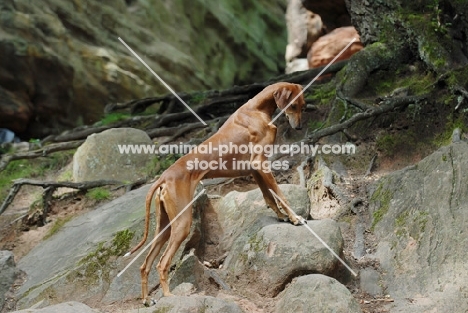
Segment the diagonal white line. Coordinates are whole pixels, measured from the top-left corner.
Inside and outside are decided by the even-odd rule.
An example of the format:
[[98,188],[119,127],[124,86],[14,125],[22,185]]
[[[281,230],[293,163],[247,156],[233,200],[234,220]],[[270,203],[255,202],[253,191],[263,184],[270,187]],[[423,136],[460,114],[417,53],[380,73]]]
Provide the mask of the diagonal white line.
[[117,275],[117,277],[120,277],[143,253],[147,250],[149,246],[153,244],[164,232],[165,231],[171,226],[173,222],[179,218],[198,198],[207,190],[204,189],[198,193],[196,197],[178,214],[176,216],[165,228],[161,230],[149,244],[135,256],[133,260],[120,272]]
[[310,87],[315,81],[315,80],[323,74],[329,66],[331,66],[342,53],[348,49],[351,44],[355,41],[356,41],[356,38],[353,38],[340,52],[340,53],[336,55],[332,61],[331,61],[324,67],[320,73],[315,76],[309,84],[305,86],[301,92],[292,100],[290,102],[286,107],[281,110],[281,112],[267,125],[271,125],[276,119],[282,115],[287,108],[300,96],[304,93],[306,89]]
[[302,224],[332,253],[332,255],[336,257],[356,278],[357,274],[357,273],[352,270],[329,246],[325,241],[320,238],[306,223],[304,219],[300,216],[296,215],[294,211],[276,194],[273,190],[269,189],[273,196],[279,200],[287,209],[289,211],[298,219],[299,219]]
[[157,74],[150,68],[144,60],[140,58],[140,56],[136,53],[126,44],[124,40],[119,37],[118,38],[120,42],[140,61],[160,82],[175,96],[178,100],[186,106],[188,110],[192,113],[206,126],[207,124],[192,110],[186,102],[182,100],[174,90]]

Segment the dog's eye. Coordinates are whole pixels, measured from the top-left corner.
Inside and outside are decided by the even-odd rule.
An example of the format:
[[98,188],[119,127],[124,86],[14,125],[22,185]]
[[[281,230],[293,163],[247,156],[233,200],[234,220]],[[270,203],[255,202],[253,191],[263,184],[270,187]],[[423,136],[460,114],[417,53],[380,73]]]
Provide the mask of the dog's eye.
[[292,104],[291,107],[294,111],[296,109],[296,105],[294,104]]

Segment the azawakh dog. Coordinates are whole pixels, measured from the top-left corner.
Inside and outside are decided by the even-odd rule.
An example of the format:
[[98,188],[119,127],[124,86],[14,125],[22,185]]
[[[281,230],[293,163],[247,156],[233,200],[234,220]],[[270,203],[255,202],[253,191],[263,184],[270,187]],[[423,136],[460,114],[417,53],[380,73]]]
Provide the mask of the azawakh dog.
[[[259,162],[263,165],[267,158],[263,153],[257,154],[252,153],[242,154],[237,151],[231,151],[221,156],[226,168],[200,170],[188,165],[193,165],[194,160],[211,162],[220,159],[219,155],[195,152],[192,150],[169,167],[151,187],[146,198],[145,230],[141,242],[131,250],[130,254],[138,250],[145,242],[148,236],[149,227],[151,202],[155,193],[156,214],[159,218],[157,224],[156,235],[171,222],[173,223],[155,240],[143,264],[140,268],[141,274],[142,300],[146,306],[152,303],[148,296],[148,276],[154,261],[165,243],[170,240],[157,266],[160,276],[160,282],[164,296],[171,296],[168,281],[168,274],[172,259],[181,244],[189,234],[192,221],[192,215],[191,208],[184,211],[179,218],[173,220],[192,200],[197,185],[203,178],[234,177],[252,175],[259,186],[267,205],[276,213],[280,221],[289,221],[296,225],[301,223],[292,213],[286,210],[286,214],[282,213],[269,189],[273,190],[286,204],[287,202],[270,171],[250,168],[240,170],[233,167],[234,162],[241,161]],[[239,146],[249,144],[265,146],[274,144],[277,130],[276,126],[270,124],[272,116],[277,108],[282,110],[287,107],[284,112],[292,128],[301,129],[301,116],[305,103],[300,85],[282,82],[270,85],[238,109],[213,136],[200,145],[211,145],[213,151],[217,151],[218,147],[231,144]],[[297,96],[293,103],[288,105]]]

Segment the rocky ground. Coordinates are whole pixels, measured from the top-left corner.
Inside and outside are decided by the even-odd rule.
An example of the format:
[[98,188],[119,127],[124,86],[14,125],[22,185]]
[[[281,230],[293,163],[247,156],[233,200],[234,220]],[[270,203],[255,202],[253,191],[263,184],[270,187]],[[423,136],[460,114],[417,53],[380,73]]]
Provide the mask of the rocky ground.
[[[270,209],[266,208],[260,193],[251,177],[204,181],[208,196],[200,198],[194,206],[192,233],[179,250],[172,267],[170,285],[177,297],[161,298],[156,270],[150,274],[151,294],[158,304],[148,310],[143,309],[140,300],[139,271],[137,265],[130,267],[119,279],[115,276],[130,261],[121,256],[142,237],[143,200],[149,185],[126,193],[122,190],[111,191],[107,200],[97,200],[80,193],[54,200],[47,225],[40,227],[26,225],[24,204],[33,202],[37,195],[29,186],[21,191],[14,204],[1,217],[2,228],[1,249],[14,252],[1,258],[10,270],[14,260],[22,273],[13,270],[1,273],[11,273],[13,288],[8,292],[2,313],[24,308],[44,308],[42,312],[55,312],[54,304],[67,302],[71,312],[84,312],[83,304],[102,312],[153,312],[157,310],[183,311],[188,308],[218,312],[287,312],[301,309],[314,310],[332,309],[341,312],[426,312],[429,307],[443,308],[448,304],[446,299],[453,299],[454,312],[462,312],[464,295],[461,273],[465,273],[462,248],[466,243],[462,225],[466,220],[463,209],[466,184],[462,175],[468,145],[462,141],[441,148],[415,165],[409,156],[395,157],[393,164],[384,159],[379,160],[376,167],[356,166],[357,162],[372,159],[372,143],[360,143],[360,154],[354,156],[317,158],[302,169],[308,183],[302,188],[297,168],[302,159],[288,158],[293,166],[291,170],[275,173],[276,178],[291,205],[328,244],[359,276],[354,278],[305,227],[278,222]],[[70,165],[49,176],[52,180],[70,169]],[[395,164],[411,166],[396,171]]]
[[[55,222],[72,216],[77,217],[103,204],[92,200],[82,195],[78,195],[73,198],[55,202],[54,207],[49,218],[50,223],[43,227],[26,227],[17,221],[7,227],[2,227],[2,249],[8,249],[14,252],[16,262],[21,262],[22,257],[26,255],[36,244],[40,243],[49,232]],[[236,191],[239,196],[250,190],[256,188],[255,182],[250,178],[239,178],[234,180],[223,180],[213,185],[208,185],[207,188],[210,199],[202,217],[202,225],[204,236],[201,251],[204,251],[199,260],[213,263],[223,255],[225,249],[222,244],[222,238],[223,231],[216,208],[220,202],[225,201],[223,197],[232,191]],[[197,294],[213,296],[229,299],[235,302],[246,312],[272,312],[278,301],[272,294],[263,294],[246,293],[252,283],[248,280],[235,282],[235,290],[224,290],[218,285],[209,280],[199,282]],[[357,262],[353,256],[354,242],[354,231],[353,222],[356,216],[351,212],[347,212],[342,219],[350,222],[340,222],[341,233],[344,239],[344,255],[348,263],[355,269],[375,262],[371,261]],[[386,312],[382,305],[386,300],[377,300],[361,290],[358,280],[349,279],[349,275],[343,275],[347,277],[345,283],[360,304],[364,312]],[[85,303],[104,312],[114,312],[141,307],[138,299],[134,298],[105,304],[90,302]],[[16,200],[17,205],[9,209],[7,217],[11,214],[12,217],[16,216],[13,212],[20,209],[20,204],[28,201],[31,190],[26,189]],[[279,183],[297,180],[297,174],[291,170],[290,174],[279,175]],[[353,197],[359,198],[364,190],[358,186],[363,182],[354,182],[352,189]],[[17,300],[11,293],[3,312],[10,312]],[[16,288],[22,285],[22,280],[27,278],[23,275],[17,283]],[[301,233],[305,231],[298,228],[292,228],[292,231]],[[119,197],[123,192],[114,193],[113,198]],[[302,236],[313,236],[309,233],[305,232]],[[229,197],[235,197],[236,193],[231,193]],[[379,264],[373,264],[377,270]],[[314,272],[314,269],[310,269],[306,272]],[[341,274],[346,271],[342,267]],[[367,245],[372,246],[368,239]],[[235,208],[240,211],[243,208]],[[257,215],[261,218],[261,214]]]

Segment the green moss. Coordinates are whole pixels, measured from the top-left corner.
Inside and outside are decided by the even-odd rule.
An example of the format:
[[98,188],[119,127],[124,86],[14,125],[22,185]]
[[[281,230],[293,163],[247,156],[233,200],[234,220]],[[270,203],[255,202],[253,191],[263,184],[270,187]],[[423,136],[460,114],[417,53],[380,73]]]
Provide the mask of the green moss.
[[147,177],[154,177],[161,174],[166,170],[179,159],[182,155],[183,154],[169,154],[165,155],[158,155],[151,160],[151,161],[147,163],[145,171],[147,173]]
[[458,85],[463,86],[467,86],[468,84],[468,66],[463,66],[465,67],[458,68],[453,70],[448,73],[447,83],[451,86]]
[[114,112],[114,113],[107,114],[102,120],[101,118],[101,125],[110,125],[126,119],[130,117],[131,117],[131,115],[127,113]]
[[374,230],[376,225],[381,221],[386,213],[387,213],[390,206],[390,202],[394,194],[389,190],[391,189],[386,188],[386,182],[382,181],[374,192],[371,197],[371,202],[378,203],[380,208],[373,212],[373,220],[371,228],[372,232]]
[[157,174],[161,174],[179,159],[182,155],[183,154],[169,154],[167,155],[163,155],[157,156],[158,162],[159,160],[160,167]]
[[400,214],[395,220],[395,233],[398,238],[401,238],[408,235],[418,241],[421,237],[421,236],[425,231],[428,220],[429,213],[422,211],[417,211],[413,209],[408,209]]
[[400,214],[395,220],[395,226],[398,227],[402,227],[406,225],[408,216],[409,216],[409,210],[407,210]]
[[381,151],[386,155],[393,155],[395,148],[396,144],[396,140],[394,136],[390,134],[386,134],[382,136],[377,137],[376,144],[377,149]]
[[408,92],[412,94],[422,94],[430,91],[435,80],[435,76],[431,73],[409,72],[407,67],[401,67],[394,71],[381,70],[373,74],[372,79],[368,81],[368,86],[371,91],[377,95],[388,95],[398,88],[408,88]]
[[37,298],[38,301],[46,299],[46,300],[50,301],[57,298],[57,294],[55,288],[54,290],[53,286],[49,286],[40,293]]
[[325,126],[325,122],[322,121],[310,120],[309,121],[307,124],[308,129],[313,130],[317,130],[323,128]]
[[191,94],[191,97],[189,101],[189,104],[197,105],[204,102],[206,100],[207,96],[205,92],[195,92]]
[[319,85],[311,91],[313,92],[308,93],[305,95],[305,99],[310,100],[312,100],[315,104],[320,105],[329,105],[336,97],[336,83],[333,81],[330,82],[322,85]]
[[438,4],[431,3],[427,3],[425,12],[404,9],[400,11],[399,18],[406,27],[412,31],[411,36],[417,41],[420,57],[428,64],[432,65],[437,72],[443,71],[447,66],[446,60],[449,60],[449,56],[446,49],[450,49],[452,44],[451,39],[447,34],[449,24],[438,23],[441,12],[438,8]]
[[[412,128],[410,129],[393,134],[385,134],[377,137],[376,142],[376,146],[377,150],[381,152],[383,156],[392,157],[397,155],[401,157],[405,157],[416,151],[423,151],[434,144],[430,143],[427,143],[431,140],[422,140],[420,135]],[[407,149],[411,146],[411,150]]]
[[111,195],[110,191],[106,189],[101,187],[97,187],[90,190],[86,193],[86,196],[90,199],[92,199],[98,201],[106,200],[110,198],[112,196]]
[[109,282],[110,278],[109,275],[111,270],[114,269],[113,261],[115,258],[124,254],[128,251],[131,241],[135,234],[129,230],[124,230],[118,232],[110,243],[102,242],[98,243],[97,248],[79,261],[78,264],[80,268],[72,272],[67,278],[70,281],[81,280],[85,285],[89,285],[93,284],[97,281],[103,279]]
[[248,242],[250,244],[251,250],[256,251],[254,252],[258,253],[264,250],[265,246],[261,244],[263,242],[263,238],[259,236],[257,235],[259,234],[256,234],[250,238]]
[[5,169],[0,174],[0,201],[2,201],[7,195],[10,188],[14,180],[22,178],[32,178],[44,176],[46,172],[57,170],[67,165],[71,160],[73,156],[74,150],[72,151],[67,151],[57,152],[44,157],[28,160],[16,160],[9,163]]
[[72,181],[73,177],[73,174],[71,170],[67,170],[60,174],[57,180],[61,182],[68,181]]
[[48,232],[44,237],[43,240],[45,240],[49,238],[60,230],[67,222],[71,220],[72,216],[68,216],[64,218],[60,218],[55,221],[53,225]]

